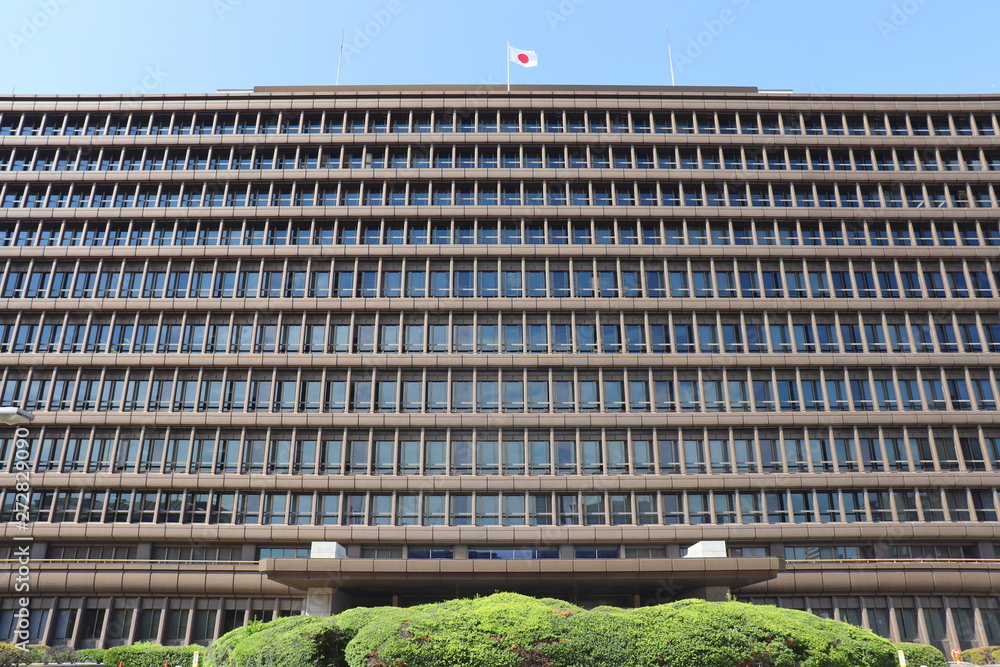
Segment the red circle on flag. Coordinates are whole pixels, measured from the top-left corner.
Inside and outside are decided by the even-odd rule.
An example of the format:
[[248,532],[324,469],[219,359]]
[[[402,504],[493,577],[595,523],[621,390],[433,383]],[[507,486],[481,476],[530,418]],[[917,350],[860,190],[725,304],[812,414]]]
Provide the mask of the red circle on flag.
[[530,60],[529,56],[526,54],[522,53],[517,55],[517,57],[518,61],[522,63],[527,64]]

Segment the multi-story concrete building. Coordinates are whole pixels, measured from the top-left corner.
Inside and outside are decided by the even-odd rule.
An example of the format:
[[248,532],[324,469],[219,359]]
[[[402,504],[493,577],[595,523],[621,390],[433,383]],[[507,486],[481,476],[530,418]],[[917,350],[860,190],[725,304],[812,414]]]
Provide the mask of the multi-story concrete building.
[[[350,604],[401,604],[502,589],[629,606],[731,589],[742,600],[799,608],[869,627],[884,636],[951,647],[1000,642],[999,414],[1000,319],[999,96],[821,96],[740,88],[400,87],[280,88],[202,95],[5,97],[0,112],[0,403],[30,409],[36,421],[0,440],[4,469],[31,472],[3,492],[7,590],[15,590],[20,547],[29,542],[31,637],[50,644],[111,645],[127,641],[204,642],[254,617],[333,611]],[[0,634],[17,624],[18,595],[4,595]]]

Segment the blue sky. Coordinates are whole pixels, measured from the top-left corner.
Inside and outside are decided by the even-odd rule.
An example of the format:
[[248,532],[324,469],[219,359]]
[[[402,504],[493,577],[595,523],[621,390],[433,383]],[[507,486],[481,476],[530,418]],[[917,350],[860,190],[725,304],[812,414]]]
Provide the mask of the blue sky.
[[341,84],[503,83],[505,42],[538,52],[540,65],[530,70],[513,66],[514,84],[670,84],[666,32],[669,23],[678,85],[742,85],[820,93],[992,93],[1000,83],[1000,3],[996,0],[422,0],[3,0],[0,10],[0,50],[4,64],[0,86],[17,93],[193,93],[263,85],[334,84],[342,30],[347,37]]

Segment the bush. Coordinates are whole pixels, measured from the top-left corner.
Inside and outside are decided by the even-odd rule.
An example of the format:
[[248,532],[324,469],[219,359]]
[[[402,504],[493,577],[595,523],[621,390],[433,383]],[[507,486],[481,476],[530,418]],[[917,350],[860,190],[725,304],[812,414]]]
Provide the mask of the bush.
[[[92,661],[91,659],[80,655],[77,651],[68,646],[48,647],[40,661],[44,663],[84,662]],[[93,662],[102,662],[99,660],[93,660]]]
[[369,620],[347,643],[345,657],[349,667],[435,667],[439,665],[462,665],[466,667],[528,667],[539,665],[558,667],[685,665],[713,667],[894,667],[895,653],[892,643],[860,628],[798,611],[732,602],[718,603],[690,600],[665,605],[629,610],[607,607],[587,611],[558,600],[540,600],[513,594],[497,595],[404,609],[385,610],[364,617],[361,611],[342,615],[334,622],[339,626],[343,616],[355,628],[363,617]]
[[594,609],[570,620],[569,641],[560,641],[544,651],[553,665],[580,667],[602,664],[602,655],[613,655],[612,663],[625,666],[658,665],[698,665],[704,667],[762,667],[766,666],[825,667],[893,667],[894,657],[891,643],[865,630],[803,612],[734,602],[711,603],[699,600],[687,600],[670,604],[631,610]]
[[[541,656],[537,646],[557,639],[557,628],[565,617],[554,612],[552,606],[534,598],[508,593],[501,593],[482,598],[454,600],[442,603],[384,612],[371,620],[348,644],[346,654],[348,664],[375,667],[384,665],[433,667],[439,665],[453,665],[493,667],[516,667]],[[560,602],[568,614],[579,611],[576,607]]]
[[105,649],[82,649],[77,651],[76,650],[77,661],[84,662],[89,662],[103,664],[104,660],[103,659]]
[[14,667],[42,661],[45,654],[48,649],[45,645],[28,645],[26,650],[21,650],[17,645],[0,642],[0,667]]
[[120,662],[124,662],[124,667],[160,667],[167,661],[172,666],[179,665],[186,667],[191,666],[194,652],[205,652],[206,648],[198,645],[180,646],[164,646],[149,642],[134,644],[130,646],[123,646],[106,649],[102,654],[103,663],[109,667],[118,667]]
[[14,645],[0,642],[0,667],[13,667],[23,662],[25,658],[25,651],[20,650]]
[[988,647],[981,647],[967,650],[962,652],[959,659],[961,661],[979,665],[992,664],[1000,664],[1000,646],[992,646]]
[[224,635],[214,642],[207,653],[205,663],[207,667],[337,667],[339,663],[338,657],[344,651],[338,635],[329,618],[306,616],[291,616],[279,618],[270,622],[236,629]]
[[894,645],[896,651],[903,651],[908,667],[919,667],[923,665],[927,667],[947,667],[948,661],[943,653],[938,649],[932,646],[914,643],[902,642]]
[[[891,642],[857,627],[799,611],[740,603],[691,600],[637,609],[601,607],[588,611],[562,601],[502,593],[486,597],[457,600],[408,608],[355,608],[330,619],[309,617],[287,617],[262,625],[255,631],[242,627],[223,636],[210,647],[206,667],[435,667],[461,665],[465,667],[647,667],[659,665],[713,667],[895,667],[897,650]],[[942,667],[923,646],[915,646],[911,666]]]

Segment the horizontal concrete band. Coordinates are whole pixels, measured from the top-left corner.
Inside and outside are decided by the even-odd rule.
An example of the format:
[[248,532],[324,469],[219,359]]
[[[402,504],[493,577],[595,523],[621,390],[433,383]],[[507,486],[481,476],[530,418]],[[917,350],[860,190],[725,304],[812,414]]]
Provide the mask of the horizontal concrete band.
[[260,562],[260,570],[271,579],[298,589],[330,587],[350,593],[352,589],[369,590],[418,590],[430,583],[459,582],[489,586],[514,582],[550,585],[556,582],[583,583],[592,586],[612,580],[615,587],[644,589],[664,581],[672,582],[680,588],[693,588],[709,585],[743,585],[772,578],[783,568],[783,560],[778,558],[712,558],[636,559],[465,560],[341,559],[304,559],[265,559]]
[[[64,563],[40,561],[33,564],[33,592],[44,595],[75,596],[130,595],[141,589],[147,595],[199,597],[217,595],[300,597],[303,588],[335,587],[361,593],[388,588],[410,592],[447,583],[476,582],[485,585],[565,583],[569,580],[591,586],[607,580],[617,587],[647,595],[664,585],[675,587],[674,593],[700,585],[731,585],[746,595],[948,595],[995,596],[1000,594],[1000,566],[996,563],[958,562],[873,562],[789,563],[784,571],[766,565],[739,569],[723,564],[709,568],[691,561],[706,559],[670,559],[662,566],[663,559],[590,561],[568,560],[536,561],[339,561],[340,567],[314,567],[308,559],[266,560],[260,567],[255,563],[240,565],[145,563],[80,563],[69,567]],[[718,559],[722,561],[764,561],[782,563],[777,558]],[[746,579],[771,575],[771,580],[748,584]],[[13,585],[13,575],[0,576],[0,585]],[[266,578],[269,573],[289,582],[293,587]],[[296,564],[292,567],[274,567],[289,560]],[[538,565],[556,564],[545,569]]]
[[[487,182],[543,182],[604,181],[653,183],[663,181],[781,183],[848,183],[853,184],[940,183],[979,184],[1000,182],[999,172],[982,170],[927,171],[775,169],[573,167],[567,168],[537,167],[464,167],[334,168],[221,169],[37,170],[0,171],[0,183],[199,183],[322,182],[331,183],[354,182],[407,181],[447,183],[453,180]],[[447,134],[427,142],[405,135],[378,135],[379,139],[367,144],[368,148],[440,145],[477,147],[566,144],[584,146],[599,142],[600,147],[660,146],[738,147],[753,143],[731,138],[676,142],[661,135],[653,140],[635,140],[629,135],[619,135],[618,141],[592,139],[564,141],[536,135],[512,135],[506,141],[493,139],[504,135],[490,134],[476,138],[450,139]],[[355,135],[329,135],[340,139],[323,138],[300,141],[199,141],[191,142],[163,141],[157,137],[131,141],[106,141],[104,145],[115,148],[228,147],[235,145],[299,147],[303,145],[328,146],[357,146]],[[97,149],[99,143],[65,138],[61,141],[24,144],[28,147]],[[947,142],[927,142],[926,147],[949,147],[994,148],[993,142],[966,138],[953,138]],[[776,143],[772,141],[761,145],[774,149],[814,147],[829,148],[833,141]],[[838,142],[837,147],[891,148],[894,142]],[[813,209],[817,207],[714,206],[710,209]],[[201,207],[83,207],[87,210],[133,208],[175,211]],[[865,208],[870,212],[894,211],[896,207],[818,207],[822,210]],[[509,208],[550,209],[563,208],[562,204],[513,205]],[[424,207],[450,209],[466,205],[397,205],[391,208]],[[644,209],[670,210],[681,206],[638,205]],[[632,206],[580,205],[595,208],[636,208]],[[912,150],[916,141],[894,143]],[[223,208],[239,209],[256,207],[228,206]],[[915,207],[898,207],[904,210],[920,210]],[[943,211],[965,210],[949,207]],[[17,146],[5,140],[4,146]]]
[[127,95],[103,94],[63,95],[44,94],[0,96],[15,111],[36,112],[40,109],[71,112],[201,111],[344,109],[377,110],[500,109],[615,110],[658,109],[696,111],[762,111],[775,113],[839,111],[848,113],[909,111],[931,113],[966,112],[987,113],[998,108],[1000,101],[996,95],[935,95],[798,93],[790,91],[761,91],[754,87],[708,86],[638,86],[512,85],[508,91],[503,84],[422,84],[418,85],[296,86],[261,86],[250,89],[225,90],[215,93],[186,93]]
[[911,562],[901,563],[872,562],[789,564],[788,569],[773,580],[745,587],[739,592],[748,595],[876,595],[964,595],[994,597],[1000,594],[1000,563],[940,562],[930,563]]
[[819,217],[837,219],[866,220],[874,218],[894,220],[978,220],[993,217],[995,208],[899,208],[843,207],[704,206],[526,205],[487,205],[449,206],[421,205],[373,206],[369,205],[339,206],[323,206],[190,207],[13,208],[0,208],[0,219],[61,220],[120,219],[201,218],[268,217],[311,217],[332,216],[377,219],[390,216],[407,217],[438,217],[451,216],[474,217],[590,217],[603,218],[668,217],[794,220]]
[[544,353],[534,354],[483,353],[357,354],[297,353],[183,354],[139,353],[12,353],[3,355],[8,367],[69,367],[185,369],[195,366],[202,368],[270,368],[439,369],[466,370],[472,368],[508,369],[512,370],[533,369],[702,368],[710,371],[720,368],[800,368],[807,369],[839,367],[961,367],[982,368],[1000,365],[1000,353],[749,353],[603,354]]
[[[170,259],[215,259],[229,261],[236,259],[373,259],[487,259],[502,258],[534,260],[605,259],[611,261],[649,258],[656,259],[706,259],[749,260],[764,262],[785,258],[826,260],[855,259],[971,259],[980,260],[1000,257],[1000,246],[882,246],[860,245],[825,246],[779,245],[719,245],[513,244],[398,244],[318,245],[240,245],[126,245],[104,246],[7,246],[1,251],[19,259]],[[184,221],[186,216],[166,216],[156,221]],[[246,219],[253,221],[251,215],[233,218],[233,224],[241,224]],[[716,220],[715,216],[700,216],[699,221]],[[457,216],[448,215],[439,220],[449,222]],[[383,216],[377,220],[393,220],[393,216]],[[264,216],[259,221],[272,220]]]
[[363,428],[658,428],[752,426],[771,427],[832,426],[855,427],[878,426],[956,426],[995,425],[1000,419],[999,411],[975,411],[959,412],[941,411],[854,412],[627,413],[542,414],[538,413],[416,414],[376,413],[276,413],[199,412],[195,413],[151,412],[38,412],[32,424],[36,426],[182,426],[288,428],[294,427]]
[[932,488],[992,488],[1000,484],[1000,475],[995,472],[867,472],[849,473],[819,470],[815,472],[719,473],[706,474],[678,473],[648,474],[534,475],[410,475],[378,474],[374,475],[225,473],[221,474],[72,472],[31,473],[32,487],[36,491],[50,488],[91,490],[100,489],[133,489],[192,490],[211,489],[215,491],[266,490],[301,492],[464,492],[572,492],[576,491],[619,492],[729,490]]
[[[733,544],[799,541],[817,544],[827,539],[832,543],[917,540],[935,542],[987,541],[1000,539],[1000,522],[908,522],[892,523],[727,524],[624,526],[269,526],[260,525],[40,523],[31,525],[31,535],[37,541],[112,541],[123,544],[132,541],[155,542],[162,540],[179,544],[272,543],[278,546],[304,544],[316,541],[335,541],[343,544],[382,545],[405,544],[488,544],[492,545],[619,544],[645,545],[649,543],[690,544],[704,540],[723,540]],[[0,527],[0,536],[12,537],[25,534],[11,526]]]
[[665,311],[725,312],[740,311],[773,312],[908,312],[919,311],[970,312],[995,310],[997,300],[991,298],[941,299],[919,298],[906,299],[812,298],[592,298],[588,297],[556,298],[403,297],[397,298],[273,298],[116,298],[94,299],[68,298],[0,299],[0,309],[7,311],[42,312],[78,311],[173,312],[181,311],[252,312],[281,310],[299,312],[362,312],[385,311],[416,312],[566,312],[581,311],[620,312]]
[[[219,565],[208,563],[181,564],[140,562],[74,563],[47,561],[32,561],[31,566],[31,591],[32,595],[87,596],[100,595],[199,596],[287,596],[291,591],[284,585],[261,576],[256,563]],[[2,572],[0,576],[0,584],[6,590],[14,590],[16,573]]]

